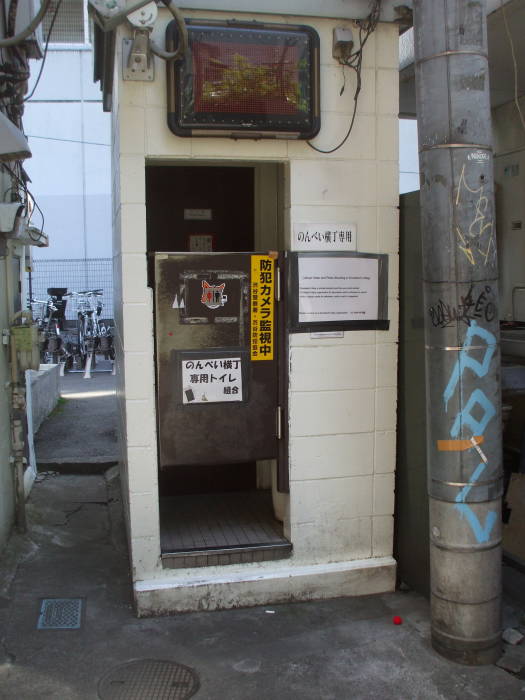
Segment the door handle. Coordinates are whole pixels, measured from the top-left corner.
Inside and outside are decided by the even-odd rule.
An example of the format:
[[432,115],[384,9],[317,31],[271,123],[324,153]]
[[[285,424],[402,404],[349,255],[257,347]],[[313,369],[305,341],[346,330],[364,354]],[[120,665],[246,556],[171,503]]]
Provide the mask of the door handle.
[[283,410],[281,406],[277,406],[276,409],[276,434],[277,440],[281,440],[282,438],[282,420]]

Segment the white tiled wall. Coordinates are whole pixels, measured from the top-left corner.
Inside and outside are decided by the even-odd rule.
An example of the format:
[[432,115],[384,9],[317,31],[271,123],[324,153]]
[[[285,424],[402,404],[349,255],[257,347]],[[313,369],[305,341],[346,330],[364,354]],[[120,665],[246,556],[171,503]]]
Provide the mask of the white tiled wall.
[[[129,487],[130,536],[135,580],[166,576],[159,564],[157,477],[151,293],[146,289],[145,162],[234,160],[284,162],[285,241],[294,222],[351,222],[357,225],[357,244],[359,252],[389,252],[389,331],[347,331],[343,338],[315,340],[303,333],[290,337],[289,367],[290,371],[290,492],[285,529],[292,534],[294,557],[278,564],[286,568],[317,562],[339,562],[389,556],[392,550],[396,413],[398,248],[397,195],[397,112],[398,106],[397,27],[380,24],[365,47],[362,89],[353,133],[343,147],[330,155],[319,154],[302,141],[178,138],[166,126],[165,65],[157,59],[154,83],[121,82],[119,67],[116,73],[117,93],[114,104],[115,142],[115,266],[124,310],[118,320],[118,366],[120,374],[121,430],[128,444],[125,454],[125,479]],[[332,30],[344,20],[259,16],[261,20],[313,24],[321,37],[322,129],[313,142],[320,148],[330,149],[344,138],[352,114],[354,75],[336,64],[331,56]],[[163,27],[154,30],[161,41]],[[168,11],[159,11],[168,22]]]

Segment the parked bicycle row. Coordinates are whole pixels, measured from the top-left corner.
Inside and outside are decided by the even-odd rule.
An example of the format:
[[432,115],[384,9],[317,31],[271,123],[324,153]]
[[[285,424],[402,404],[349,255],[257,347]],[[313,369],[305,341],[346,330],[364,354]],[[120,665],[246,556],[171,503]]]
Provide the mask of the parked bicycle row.
[[[101,355],[106,359],[114,360],[113,329],[102,317],[103,304],[103,289],[94,289],[75,292],[68,292],[67,288],[52,287],[47,289],[48,298],[44,300],[32,298],[30,304],[34,319],[40,329],[41,345],[41,362],[61,364],[64,370],[79,369],[94,369],[96,362],[96,354]],[[76,302],[77,318],[73,328],[66,320],[66,307],[69,300]]]

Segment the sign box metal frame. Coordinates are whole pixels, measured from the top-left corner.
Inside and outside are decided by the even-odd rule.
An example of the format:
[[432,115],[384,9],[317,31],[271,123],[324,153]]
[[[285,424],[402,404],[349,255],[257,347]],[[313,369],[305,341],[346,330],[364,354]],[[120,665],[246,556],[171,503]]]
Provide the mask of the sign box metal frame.
[[[323,251],[307,252],[287,252],[288,284],[288,326],[290,332],[304,333],[330,331],[373,330],[389,330],[388,309],[388,255],[353,252],[327,252]],[[373,312],[363,313],[368,318],[358,319],[329,319],[317,321],[300,321],[300,266],[301,260],[314,260],[319,259],[321,265],[329,265],[331,260],[336,261],[348,260],[348,272],[352,272],[353,261],[366,260],[377,260],[377,311],[374,306]],[[366,292],[362,290],[358,290],[355,295],[356,299],[360,294],[365,298]],[[327,292],[325,304],[330,304],[330,292]],[[341,288],[335,288],[335,295],[339,294]],[[341,261],[336,266],[341,270]],[[327,310],[326,316],[331,315]],[[332,313],[336,316],[337,312]]]
[[[189,46],[183,61],[167,62],[167,119],[170,130],[177,135],[185,137],[212,136],[259,139],[264,138],[311,139],[320,131],[320,97],[319,84],[320,62],[320,43],[318,33],[310,26],[253,22],[186,19]],[[173,52],[178,44],[177,23],[174,19],[166,28],[166,47]]]

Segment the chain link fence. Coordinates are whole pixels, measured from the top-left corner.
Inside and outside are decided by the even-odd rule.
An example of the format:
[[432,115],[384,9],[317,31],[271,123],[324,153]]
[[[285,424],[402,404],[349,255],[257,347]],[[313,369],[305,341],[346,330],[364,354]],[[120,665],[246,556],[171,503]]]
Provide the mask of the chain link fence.
[[[48,297],[47,289],[51,287],[67,288],[68,293],[94,289],[101,289],[103,293],[102,301],[103,305],[102,318],[109,320],[114,319],[113,308],[113,264],[111,258],[96,258],[94,259],[33,259],[32,266],[32,271],[28,273],[29,278],[27,287],[33,299],[45,301]],[[77,304],[76,297],[67,299],[66,312],[66,320],[73,320],[77,318]],[[36,314],[39,310],[38,304],[32,305]]]

